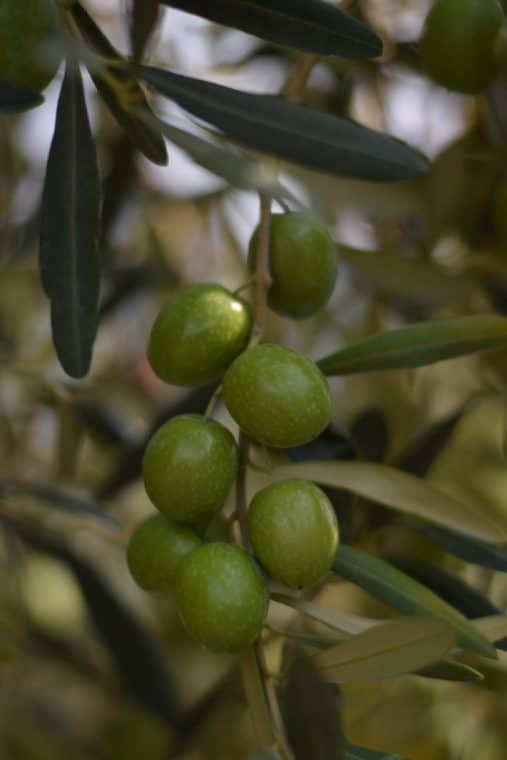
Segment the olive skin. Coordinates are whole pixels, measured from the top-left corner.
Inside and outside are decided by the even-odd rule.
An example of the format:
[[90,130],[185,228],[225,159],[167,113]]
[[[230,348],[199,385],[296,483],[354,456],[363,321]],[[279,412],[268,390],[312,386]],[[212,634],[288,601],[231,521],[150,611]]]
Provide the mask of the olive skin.
[[501,32],[504,22],[504,15],[499,0],[436,0],[427,17],[421,41],[421,53],[423,65],[430,77],[438,83],[457,92],[473,94],[481,92],[493,82],[499,72],[503,55],[503,42]]
[[250,348],[238,357],[225,374],[223,381],[223,397],[228,410],[241,429],[257,442],[276,448],[287,448],[303,444],[315,438],[329,423],[331,415],[331,403],[328,382],[318,367],[304,356],[283,346],[272,344],[260,344]]
[[202,544],[185,557],[180,564],[176,575],[175,584],[176,601],[180,616],[189,634],[210,649],[220,652],[237,652],[249,646],[259,634],[266,617],[269,599],[267,585],[255,561],[244,549],[229,543],[216,542]]
[[53,78],[59,65],[59,57],[51,48],[51,40],[59,31],[59,15],[57,3],[53,0],[3,0],[0,4],[0,80],[14,86],[38,92],[44,89]]
[[133,578],[140,587],[147,591],[167,591],[172,588],[177,567],[184,556],[199,545],[201,541],[197,535],[189,526],[172,522],[160,514],[154,514],[142,521],[135,529],[129,541],[127,549],[127,561],[130,572]]
[[154,506],[169,519],[189,523],[200,522],[205,515],[210,517],[224,502],[236,477],[237,467],[237,447],[233,436],[226,428],[216,422],[192,415],[181,415],[168,421],[152,437],[145,451],[142,467],[145,489]]
[[[303,319],[311,316],[324,307],[333,292],[337,275],[337,259],[336,246],[325,225],[317,215],[305,211],[271,215],[270,232],[269,265],[272,283],[267,292],[268,304],[272,310],[282,315],[297,319]],[[258,227],[251,240],[249,248],[249,266],[254,271],[257,253],[259,229]]]
[[148,359],[154,371],[161,379],[170,384],[184,386],[197,386],[210,383],[220,378],[229,365],[248,344],[252,323],[251,310],[247,303],[236,297],[224,288],[215,284],[201,283],[184,289],[167,302],[158,315],[151,331],[148,349]]
[[254,553],[265,570],[274,578],[290,587],[299,588],[311,585],[323,579],[331,567],[339,543],[339,532],[337,520],[331,504],[325,493],[314,484],[308,481],[293,479],[274,483],[258,492],[252,501],[248,513],[248,530]]

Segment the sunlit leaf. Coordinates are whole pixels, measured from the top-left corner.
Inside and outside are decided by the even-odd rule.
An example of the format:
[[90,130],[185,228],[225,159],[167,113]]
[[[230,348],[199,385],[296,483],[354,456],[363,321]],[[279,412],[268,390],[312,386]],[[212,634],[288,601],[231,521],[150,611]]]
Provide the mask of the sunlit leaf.
[[100,270],[98,243],[100,216],[101,190],[94,144],[87,113],[81,77],[78,68],[69,63],[66,70],[58,102],[55,127],[47,165],[42,199],[40,241],[40,263],[43,286],[50,301],[53,339],[59,359],[65,371],[74,378],[81,378],[87,373],[91,361],[92,349],[97,329]]
[[365,618],[349,613],[330,610],[310,601],[277,593],[272,593],[271,598],[272,600],[293,608],[332,628],[341,634],[343,638],[361,633],[366,630],[376,625],[381,625],[384,621],[380,620]]
[[410,179],[423,175],[428,167],[426,158],[402,142],[353,122],[308,107],[271,96],[246,93],[216,84],[180,75],[158,68],[142,67],[141,73],[146,82],[187,111],[223,131],[225,135],[250,148],[275,155],[298,164],[339,176],[371,179],[380,181]]
[[490,568],[497,571],[507,572],[507,549],[495,546],[455,531],[434,526],[420,525],[416,529],[448,552],[468,562]]
[[331,376],[390,369],[415,368],[441,361],[507,346],[507,318],[495,315],[482,315],[424,322],[370,336],[319,360],[318,364],[324,373]]
[[21,112],[36,107],[44,102],[44,98],[40,93],[16,87],[6,82],[0,82],[0,115],[4,114]]
[[284,660],[289,662],[287,675],[281,691],[281,703],[285,726],[290,744],[295,760],[342,760],[343,754],[344,739],[340,716],[338,694],[323,678],[310,657],[300,648],[290,644],[286,649]]
[[85,62],[96,87],[114,117],[137,149],[156,164],[165,165],[168,161],[167,151],[163,137],[153,121],[149,119],[152,113],[145,96],[131,69],[80,4],[76,2],[71,5],[69,9],[84,41],[98,58],[95,64],[87,58]]
[[316,655],[315,660],[323,676],[328,680],[343,683],[354,681],[371,681],[382,680],[406,673],[413,672],[437,661],[456,644],[456,631],[446,623],[437,620],[421,619],[399,619],[385,622],[349,639],[335,647],[323,651]]
[[186,12],[198,15],[215,22],[233,27],[281,45],[325,56],[338,56],[355,59],[376,57],[382,53],[382,43],[375,33],[350,15],[335,7],[319,0],[212,0],[163,0],[166,4]]
[[481,633],[485,638],[494,643],[496,643],[507,637],[507,615],[496,615],[488,616],[474,620],[473,624]]
[[507,526],[499,524],[482,510],[463,503],[442,492],[427,482],[390,466],[373,463],[357,462],[308,462],[279,466],[272,473],[273,479],[300,478],[311,480],[323,485],[348,490],[374,502],[430,521],[438,525],[466,531],[481,538],[496,542],[507,541]]
[[379,558],[349,546],[341,545],[338,551],[333,566],[333,571],[338,575],[359,586],[379,600],[391,606],[406,615],[433,618],[447,623],[454,628],[459,643],[462,647],[473,650],[486,657],[496,658],[496,650],[478,630],[457,611],[431,591],[390,564]]

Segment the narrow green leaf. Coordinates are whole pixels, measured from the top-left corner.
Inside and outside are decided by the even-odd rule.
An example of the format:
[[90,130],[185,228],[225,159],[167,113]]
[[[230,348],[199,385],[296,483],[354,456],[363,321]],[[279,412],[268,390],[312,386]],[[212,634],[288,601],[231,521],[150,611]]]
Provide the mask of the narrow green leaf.
[[98,307],[100,276],[98,241],[100,218],[101,191],[94,144],[89,122],[79,68],[67,64],[58,103],[54,133],[48,160],[42,200],[40,242],[40,261],[43,286],[50,301],[53,338],[58,357],[65,371],[71,376],[77,378],[83,377],[88,371],[98,322]]
[[168,5],[186,12],[201,16],[217,23],[233,27],[281,45],[325,56],[336,56],[355,59],[378,57],[382,51],[382,43],[375,33],[350,15],[335,7],[319,0],[212,0],[162,0]]
[[407,673],[411,673],[437,661],[456,644],[456,631],[446,623],[438,620],[422,619],[400,619],[386,622],[372,628],[334,647],[318,653],[315,660],[323,676],[328,680],[341,683],[383,680]]
[[406,759],[394,754],[371,749],[347,743],[345,753],[344,760],[406,760]]
[[420,670],[415,674],[423,677],[432,679],[445,680],[453,682],[474,683],[482,681],[485,677],[479,671],[463,663],[452,660],[443,660]]
[[445,550],[450,553],[470,563],[490,568],[496,571],[507,572],[507,548],[498,547],[468,536],[459,532],[433,526],[419,525],[416,529]]
[[426,173],[428,166],[427,158],[402,142],[353,122],[308,107],[271,96],[244,93],[230,88],[151,67],[142,67],[141,75],[148,83],[163,95],[177,102],[179,106],[222,131],[225,135],[250,148],[275,155],[279,157],[310,168],[341,176],[383,181],[413,179]]
[[21,112],[36,107],[44,102],[44,97],[39,93],[16,87],[6,82],[0,82],[0,115],[5,114]]
[[497,657],[495,649],[481,633],[457,611],[429,590],[380,558],[342,544],[339,549],[333,565],[333,572],[359,586],[380,600],[406,615],[433,618],[449,624],[456,630],[458,642],[461,646],[493,659]]
[[322,607],[313,602],[282,594],[274,593],[270,596],[272,600],[293,608],[326,625],[339,633],[344,638],[358,634],[374,626],[382,624],[382,620],[371,619],[362,617],[348,613],[331,610]]
[[495,349],[507,346],[507,318],[489,314],[483,315],[425,322],[373,335],[319,360],[318,365],[325,374],[333,376],[390,369],[415,368],[449,359]]
[[435,488],[428,482],[390,466],[375,463],[355,462],[308,462],[280,466],[273,471],[274,479],[302,478],[314,481],[322,485],[351,491],[371,501],[432,522],[445,527],[457,528],[477,536],[497,543],[507,540],[507,526],[498,523],[478,508],[460,502]]
[[495,605],[481,592],[468,584],[461,578],[451,574],[434,563],[426,561],[420,558],[403,555],[396,555],[390,559],[391,563],[403,572],[421,583],[462,613],[466,618],[478,618],[498,613],[502,611]]
[[156,126],[156,122],[147,118],[153,115],[143,91],[133,73],[132,69],[104,35],[89,15],[77,1],[69,9],[83,39],[93,53],[100,58],[92,65],[94,59],[85,61],[94,84],[113,116],[126,133],[136,148],[155,164],[165,165],[169,162],[164,139]]
[[289,663],[287,675],[281,691],[281,706],[288,738],[295,760],[342,760],[343,754],[344,739],[340,716],[338,693],[324,679],[310,657],[300,648],[292,644],[285,646],[284,661]]
[[148,40],[156,24],[159,13],[159,0],[132,0],[132,13],[130,33],[133,60],[135,64],[139,63],[141,59]]

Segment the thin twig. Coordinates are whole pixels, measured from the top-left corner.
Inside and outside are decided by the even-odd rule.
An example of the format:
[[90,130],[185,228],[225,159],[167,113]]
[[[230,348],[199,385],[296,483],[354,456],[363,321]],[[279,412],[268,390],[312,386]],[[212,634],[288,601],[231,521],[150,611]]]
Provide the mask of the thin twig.
[[260,197],[260,221],[256,265],[255,317],[254,334],[259,337],[263,336],[265,329],[267,306],[267,290],[272,283],[269,266],[270,225],[271,205],[271,199],[261,194]]

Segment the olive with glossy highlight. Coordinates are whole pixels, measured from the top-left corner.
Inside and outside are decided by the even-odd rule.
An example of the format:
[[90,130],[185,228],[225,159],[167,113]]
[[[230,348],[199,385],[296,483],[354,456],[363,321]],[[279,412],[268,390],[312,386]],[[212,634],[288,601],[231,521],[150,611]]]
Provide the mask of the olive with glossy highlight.
[[181,618],[189,634],[210,649],[220,652],[237,652],[249,646],[261,631],[267,612],[269,597],[266,582],[254,559],[243,548],[227,543],[204,543],[187,555],[180,564],[175,579],[176,604]]
[[332,506],[327,496],[317,485],[305,480],[292,479],[274,483],[258,492],[252,501],[248,513],[248,530],[254,553],[265,570],[274,578],[290,587],[299,588],[311,585],[323,579],[330,569],[338,546],[339,533],[337,520]]
[[[312,316],[327,303],[333,291],[337,275],[337,257],[336,244],[330,235],[326,226],[318,216],[311,212],[305,211],[271,215],[270,224],[269,266],[272,283],[267,292],[267,298],[270,308],[277,313],[296,319],[302,319]],[[249,250],[249,267],[255,269],[259,239],[259,227],[251,239]]]
[[143,475],[146,492],[156,508],[168,518],[187,523],[198,523],[203,517],[210,516],[224,503],[236,476],[237,468],[237,447],[233,436],[226,428],[217,422],[195,415],[181,415],[168,421],[152,437],[145,451],[143,462]]
[[328,382],[317,365],[302,355],[285,347],[274,344],[260,344],[250,348],[240,355],[226,372],[223,381],[223,398],[231,415],[243,431],[256,441],[275,448],[288,448],[303,444],[317,437],[328,424],[331,416],[331,402]]
[[219,379],[230,364],[247,346],[252,326],[251,310],[247,303],[219,285],[204,283],[186,287],[166,303],[159,313],[151,330],[148,349],[148,359],[155,373],[166,383],[183,386],[197,386],[207,384]]

